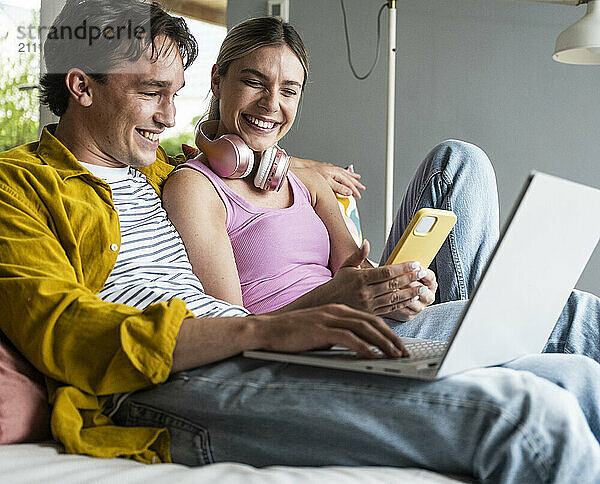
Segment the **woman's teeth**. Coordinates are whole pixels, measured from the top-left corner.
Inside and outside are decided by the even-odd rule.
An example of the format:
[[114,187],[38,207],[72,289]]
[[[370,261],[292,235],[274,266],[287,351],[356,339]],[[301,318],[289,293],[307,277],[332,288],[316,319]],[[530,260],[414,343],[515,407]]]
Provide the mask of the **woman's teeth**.
[[275,123],[273,122],[269,122],[257,119],[252,116],[248,115],[246,115],[246,119],[251,123],[262,128],[268,129],[272,129],[275,125]]
[[141,130],[138,129],[138,132],[143,136],[153,142],[158,140],[159,138],[159,134],[150,132],[149,131]]

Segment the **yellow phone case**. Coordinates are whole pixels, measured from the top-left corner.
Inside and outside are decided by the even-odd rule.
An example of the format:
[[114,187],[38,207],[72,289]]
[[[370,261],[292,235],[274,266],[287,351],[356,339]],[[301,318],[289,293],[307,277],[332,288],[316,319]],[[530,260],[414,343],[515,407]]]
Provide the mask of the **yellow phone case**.
[[428,208],[422,208],[415,215],[411,221],[386,262],[386,265],[399,263],[409,261],[418,261],[423,268],[428,268],[431,263],[456,222],[456,216],[452,211]]

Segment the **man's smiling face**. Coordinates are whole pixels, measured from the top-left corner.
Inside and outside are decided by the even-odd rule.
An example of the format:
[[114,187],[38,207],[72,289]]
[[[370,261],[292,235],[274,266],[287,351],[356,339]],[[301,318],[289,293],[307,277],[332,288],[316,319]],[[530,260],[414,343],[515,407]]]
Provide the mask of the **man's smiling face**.
[[137,167],[149,166],[155,161],[160,135],[166,128],[175,125],[175,110],[174,99],[177,92],[184,86],[184,72],[182,59],[178,49],[167,40],[164,45],[162,38],[156,38],[154,44],[162,48],[158,56],[151,57],[151,49],[147,49],[135,63],[128,65],[126,73],[110,73],[106,84],[91,81],[92,104],[84,110],[82,125],[88,153],[83,161],[106,166],[123,166],[127,165]]

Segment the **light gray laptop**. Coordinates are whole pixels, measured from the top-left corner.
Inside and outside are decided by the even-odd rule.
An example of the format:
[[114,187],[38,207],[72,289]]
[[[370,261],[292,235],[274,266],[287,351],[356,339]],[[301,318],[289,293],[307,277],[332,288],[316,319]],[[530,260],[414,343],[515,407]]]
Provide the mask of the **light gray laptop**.
[[344,349],[291,354],[260,351],[245,351],[244,356],[262,359],[430,380],[474,368],[502,364],[525,354],[538,353],[542,350],[569,296],[600,238],[600,190],[535,171],[530,175],[507,223],[497,247],[452,336],[447,343],[402,338],[412,357],[397,359],[363,359]]

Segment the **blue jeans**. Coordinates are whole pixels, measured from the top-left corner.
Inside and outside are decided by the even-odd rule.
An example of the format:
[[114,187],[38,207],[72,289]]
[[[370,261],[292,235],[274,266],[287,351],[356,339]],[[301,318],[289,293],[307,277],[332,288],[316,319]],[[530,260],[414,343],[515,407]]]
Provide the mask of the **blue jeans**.
[[[170,430],[173,461],[195,466],[230,460],[255,465],[361,465],[418,466],[439,471],[471,475],[488,482],[600,482],[600,350],[600,303],[594,296],[574,291],[549,340],[548,352],[578,354],[546,354],[526,356],[501,367],[477,369],[430,382],[246,359],[240,356],[173,375],[165,384],[129,395],[113,419],[120,425],[166,427]],[[393,326],[402,335],[447,338],[464,308],[464,301],[445,302],[468,297],[498,237],[494,179],[489,162],[481,150],[460,142],[446,142],[436,148],[421,165],[398,216],[388,247],[420,204],[435,200],[434,206],[468,211],[470,203],[478,213],[456,227],[455,234],[434,263],[440,282],[440,304],[429,307],[414,320]],[[463,200],[467,193],[474,199]]]

